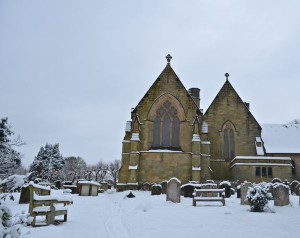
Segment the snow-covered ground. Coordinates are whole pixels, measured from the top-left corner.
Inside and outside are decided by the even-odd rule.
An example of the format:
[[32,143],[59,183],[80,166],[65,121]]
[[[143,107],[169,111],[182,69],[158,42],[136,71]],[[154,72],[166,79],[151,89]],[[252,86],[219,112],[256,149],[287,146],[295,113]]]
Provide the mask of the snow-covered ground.
[[[197,207],[192,207],[192,199],[181,197],[181,203],[174,204],[166,201],[166,195],[151,196],[150,192],[134,191],[135,198],[127,198],[128,191],[119,193],[109,190],[109,191],[98,195],[97,197],[81,197],[77,195],[72,195],[74,204],[69,207],[68,216],[68,221],[64,223],[42,227],[22,227],[22,231],[23,237],[38,238],[90,238],[94,237],[113,238],[147,238],[160,237],[167,238],[182,237],[186,238],[201,237],[229,237],[234,238],[261,237],[268,238],[299,237],[300,233],[299,228],[300,212],[299,201],[299,197],[290,195],[291,205],[283,207],[273,207],[273,201],[269,201],[269,207],[266,212],[260,213],[249,212],[249,206],[240,206],[240,200],[236,196],[226,199],[226,205],[223,207],[219,202],[203,203],[197,203]],[[7,202],[14,213],[19,213],[23,211],[28,212],[28,205],[20,205],[16,202]],[[52,194],[62,192],[53,190]]]

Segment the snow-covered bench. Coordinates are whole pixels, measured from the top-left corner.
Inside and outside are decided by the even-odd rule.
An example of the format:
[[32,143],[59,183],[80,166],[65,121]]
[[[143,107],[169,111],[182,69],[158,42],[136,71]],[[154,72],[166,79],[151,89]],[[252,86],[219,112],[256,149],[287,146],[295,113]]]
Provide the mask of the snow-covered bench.
[[193,193],[193,206],[196,206],[196,202],[207,201],[211,202],[216,201],[218,201],[222,202],[223,206],[225,205],[225,200],[224,195],[225,189],[195,189]]
[[54,224],[55,220],[55,217],[61,215],[65,216],[63,221],[67,221],[68,206],[66,205],[72,204],[72,200],[67,196],[59,196],[45,195],[41,195],[37,194],[42,190],[40,189],[45,189],[38,185],[33,184],[33,183],[29,185],[30,197],[29,210],[29,214],[33,217],[32,226],[36,226],[37,225],[36,221],[36,217],[39,216],[45,216],[46,223],[38,224],[39,225],[45,225]]

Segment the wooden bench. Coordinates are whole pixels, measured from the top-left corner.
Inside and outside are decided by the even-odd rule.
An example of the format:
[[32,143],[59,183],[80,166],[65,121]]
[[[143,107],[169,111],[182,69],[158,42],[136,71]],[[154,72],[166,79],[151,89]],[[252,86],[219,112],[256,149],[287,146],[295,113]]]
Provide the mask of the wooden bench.
[[222,202],[223,206],[225,205],[225,200],[224,195],[225,189],[195,189],[193,195],[193,206],[196,206],[196,202],[207,201],[211,202],[218,201]]
[[29,210],[29,214],[33,217],[32,226],[36,226],[37,225],[36,221],[36,217],[39,216],[45,216],[46,223],[38,224],[41,225],[47,225],[54,224],[55,222],[55,217],[58,216],[63,215],[64,217],[63,221],[67,221],[67,215],[68,209],[67,205],[72,204],[72,200],[69,197],[65,196],[39,195],[38,192],[40,192],[41,186],[30,184],[29,187],[30,195]]

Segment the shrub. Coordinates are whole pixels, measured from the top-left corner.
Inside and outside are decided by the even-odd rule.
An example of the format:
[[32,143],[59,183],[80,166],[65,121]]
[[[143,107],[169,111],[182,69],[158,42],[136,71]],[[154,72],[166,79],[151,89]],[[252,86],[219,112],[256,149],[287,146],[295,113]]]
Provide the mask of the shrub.
[[252,212],[263,212],[264,207],[268,204],[268,199],[269,201],[272,197],[272,196],[268,191],[268,185],[267,185],[263,183],[259,183],[261,184],[253,185],[255,186],[249,188],[247,195],[247,198],[250,203],[250,208]]

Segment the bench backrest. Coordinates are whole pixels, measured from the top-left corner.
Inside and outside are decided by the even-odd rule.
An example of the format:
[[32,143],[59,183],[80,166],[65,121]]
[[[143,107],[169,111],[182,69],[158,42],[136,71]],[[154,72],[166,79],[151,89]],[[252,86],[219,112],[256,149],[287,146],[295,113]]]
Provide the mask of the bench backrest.
[[222,195],[225,191],[225,189],[195,189],[194,192],[194,196],[197,197],[221,197]]

